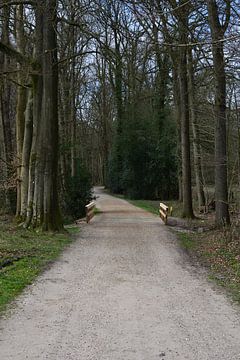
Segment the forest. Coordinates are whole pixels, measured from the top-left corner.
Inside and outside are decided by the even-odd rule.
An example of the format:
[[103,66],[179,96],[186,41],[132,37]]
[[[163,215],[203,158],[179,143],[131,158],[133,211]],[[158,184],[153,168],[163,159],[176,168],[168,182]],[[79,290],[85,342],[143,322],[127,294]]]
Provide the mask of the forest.
[[25,1],[0,0],[0,214],[12,214],[15,221],[25,228],[40,228],[45,231],[60,231],[66,219],[76,219],[84,216],[84,206],[92,198],[92,185],[105,185],[112,193],[121,194],[131,199],[176,200],[182,203],[182,218],[192,218],[201,212],[213,209],[216,226],[225,226],[238,217],[240,208],[240,6],[239,0],[90,0],[34,0]]

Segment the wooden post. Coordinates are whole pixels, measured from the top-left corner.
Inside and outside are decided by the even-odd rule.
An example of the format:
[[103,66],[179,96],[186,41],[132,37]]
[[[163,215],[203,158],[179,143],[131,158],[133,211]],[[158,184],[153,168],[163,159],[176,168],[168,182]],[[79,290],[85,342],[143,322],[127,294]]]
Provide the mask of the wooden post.
[[88,224],[93,217],[94,217],[95,204],[96,203],[93,202],[89,203],[89,204],[85,206],[86,212],[86,221]]
[[168,205],[167,207],[164,203],[160,203],[159,211],[160,217],[164,222],[166,226],[167,222],[168,214],[169,210]]

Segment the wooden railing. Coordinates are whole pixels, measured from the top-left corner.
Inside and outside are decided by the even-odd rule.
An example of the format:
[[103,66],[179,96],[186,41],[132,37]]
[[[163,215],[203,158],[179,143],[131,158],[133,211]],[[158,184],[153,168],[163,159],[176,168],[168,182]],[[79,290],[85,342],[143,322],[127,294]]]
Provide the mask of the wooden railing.
[[93,217],[94,217],[95,211],[95,204],[96,203],[92,202],[90,203],[85,206],[86,214],[86,221],[88,224]]
[[170,215],[171,217],[172,213],[172,207],[169,208],[168,206],[163,203],[160,203],[159,212],[160,217],[163,221],[165,224],[166,226],[167,224],[168,216]]

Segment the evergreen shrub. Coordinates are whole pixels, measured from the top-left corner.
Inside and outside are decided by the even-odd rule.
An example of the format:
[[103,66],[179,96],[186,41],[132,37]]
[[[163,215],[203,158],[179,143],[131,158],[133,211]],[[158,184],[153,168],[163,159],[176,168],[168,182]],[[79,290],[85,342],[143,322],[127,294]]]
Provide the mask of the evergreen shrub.
[[76,174],[73,178],[71,174],[67,175],[65,182],[65,188],[62,194],[62,206],[65,222],[69,222],[83,217],[85,216],[85,205],[92,200],[92,186],[90,174],[88,172],[80,162],[81,161],[77,161]]

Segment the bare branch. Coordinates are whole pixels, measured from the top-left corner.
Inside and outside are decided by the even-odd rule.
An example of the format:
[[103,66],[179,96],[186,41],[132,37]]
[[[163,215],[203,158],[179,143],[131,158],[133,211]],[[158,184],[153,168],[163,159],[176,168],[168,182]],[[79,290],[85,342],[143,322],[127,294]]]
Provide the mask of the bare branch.
[[16,59],[17,62],[21,64],[28,64],[32,63],[32,59],[29,58],[25,56],[18,51],[13,47],[10,45],[5,44],[2,42],[0,42],[0,52],[2,52]]
[[0,9],[1,9],[6,6],[19,5],[32,5],[32,6],[36,4],[36,1],[30,0],[25,0],[27,1],[23,0],[22,1],[20,0],[16,1],[10,0],[11,1],[6,1],[1,4],[0,5]]

